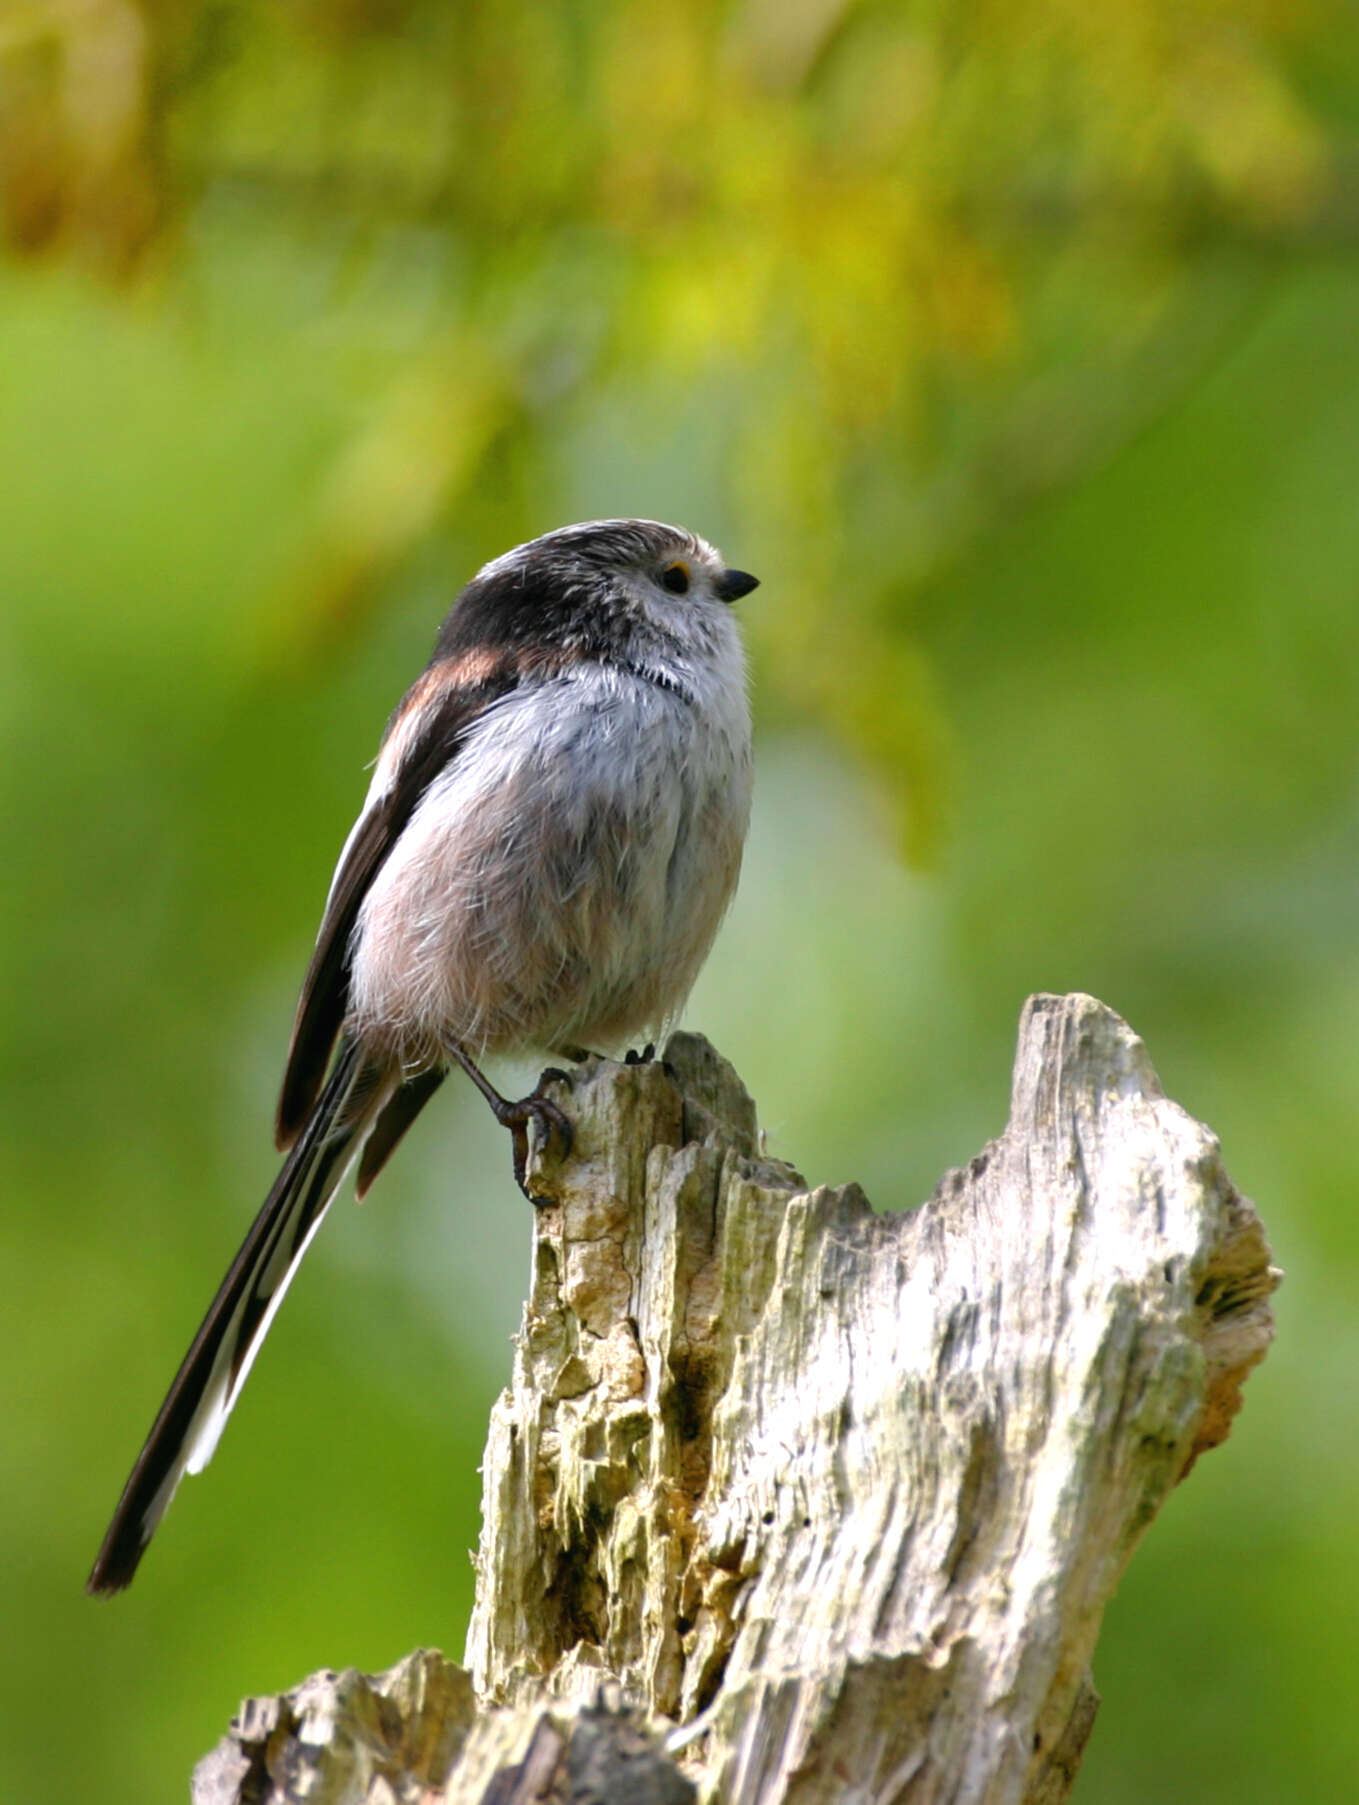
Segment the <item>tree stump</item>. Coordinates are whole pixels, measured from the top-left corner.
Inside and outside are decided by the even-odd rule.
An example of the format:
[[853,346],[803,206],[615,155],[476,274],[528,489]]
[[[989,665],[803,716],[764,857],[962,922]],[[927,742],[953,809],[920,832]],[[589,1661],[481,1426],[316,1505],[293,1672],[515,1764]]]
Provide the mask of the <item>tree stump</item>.
[[1164,1096],[1140,1040],[1093,998],[1037,996],[1025,1005],[1007,1129],[913,1213],[876,1216],[857,1185],[813,1189],[763,1148],[750,1095],[703,1039],[678,1033],[654,1064],[590,1063],[554,1093],[576,1125],[572,1157],[530,1166],[539,1193],[532,1289],[487,1443],[476,1599],[464,1670],[423,1650],[385,1676],[318,1675],[280,1699],[250,1701],[195,1778],[195,1805],[546,1800],[801,1805],[848,1800],[1054,1805],[1067,1796],[1097,1707],[1089,1666],[1103,1611],[1134,1548],[1170,1489],[1229,1429],[1246,1375],[1268,1348],[1275,1272],[1257,1215],[1226,1178],[1215,1137]]

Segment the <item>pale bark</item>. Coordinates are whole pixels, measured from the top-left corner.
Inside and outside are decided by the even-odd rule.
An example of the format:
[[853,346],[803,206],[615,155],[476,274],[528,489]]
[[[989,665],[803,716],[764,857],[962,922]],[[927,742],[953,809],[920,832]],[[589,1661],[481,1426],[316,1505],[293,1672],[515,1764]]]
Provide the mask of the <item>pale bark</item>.
[[1164,1097],[1140,1041],[1102,1004],[1075,996],[1033,998],[1024,1011],[1007,1130],[912,1214],[876,1216],[856,1186],[813,1189],[762,1149],[753,1104],[733,1072],[696,1036],[673,1036],[661,1065],[590,1065],[556,1093],[577,1126],[571,1159],[531,1168],[550,1204],[537,1212],[533,1289],[487,1442],[476,1602],[464,1670],[423,1653],[382,1678],[318,1676],[284,1700],[257,1701],[199,1773],[198,1805],[240,1800],[676,1801],[697,1795],[731,1805],[851,1800],[1056,1805],[1069,1791],[1096,1708],[1089,1665],[1104,1608],[1140,1535],[1198,1454],[1226,1437],[1244,1378],[1268,1347],[1275,1273],[1258,1219],[1224,1174],[1214,1136]]

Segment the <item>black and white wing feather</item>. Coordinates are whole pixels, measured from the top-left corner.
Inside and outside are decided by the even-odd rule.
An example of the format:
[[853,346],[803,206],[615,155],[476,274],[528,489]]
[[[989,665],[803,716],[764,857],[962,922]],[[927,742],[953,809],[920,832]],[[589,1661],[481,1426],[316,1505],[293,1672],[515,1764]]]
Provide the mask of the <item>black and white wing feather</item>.
[[437,1069],[410,1078],[382,1066],[344,1031],[349,999],[350,944],[364,896],[431,782],[456,757],[470,726],[514,681],[513,674],[484,676],[472,687],[459,682],[455,660],[446,660],[427,671],[396,711],[387,730],[366,805],[341,855],[300,999],[279,1106],[278,1134],[288,1157],[191,1344],[130,1475],[88,1580],[89,1591],[108,1594],[128,1585],[184,1474],[200,1472],[209,1461],[284,1294],[331,1201],[357,1159],[361,1195],[443,1077]]
[[308,970],[302,986],[277,1108],[276,1143],[283,1150],[294,1143],[318,1097],[348,1008],[351,941],[365,895],[432,781],[456,758],[471,726],[487,707],[516,684],[514,671],[501,669],[467,683],[467,660],[447,659],[432,666],[404,698],[388,724],[366,804],[340,856]]
[[90,1592],[111,1593],[128,1585],[183,1476],[206,1467],[288,1285],[392,1084],[364,1070],[357,1047],[345,1042],[303,1133],[298,1137],[183,1360],[124,1489],[87,1583]]

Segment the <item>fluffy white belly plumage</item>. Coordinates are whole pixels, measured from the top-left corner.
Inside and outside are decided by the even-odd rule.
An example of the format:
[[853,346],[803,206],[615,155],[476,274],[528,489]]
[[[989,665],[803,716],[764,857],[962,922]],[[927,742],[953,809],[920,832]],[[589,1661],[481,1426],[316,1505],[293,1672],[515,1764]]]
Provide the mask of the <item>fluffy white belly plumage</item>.
[[682,1006],[736,885],[752,789],[749,716],[738,650],[729,669],[718,666],[696,701],[633,672],[592,664],[507,694],[478,720],[456,757],[428,789],[365,896],[351,947],[351,1024],[370,1042],[385,1045],[409,1070],[442,1061],[455,1044],[471,1054],[522,1047],[614,1049],[635,1034],[656,1032]]

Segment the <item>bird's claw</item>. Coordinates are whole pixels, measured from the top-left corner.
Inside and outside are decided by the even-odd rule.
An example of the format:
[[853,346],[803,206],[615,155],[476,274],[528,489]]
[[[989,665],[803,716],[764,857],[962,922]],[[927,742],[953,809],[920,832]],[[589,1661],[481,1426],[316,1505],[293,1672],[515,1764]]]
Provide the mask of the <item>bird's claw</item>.
[[528,1132],[530,1124],[536,1124],[545,1143],[551,1148],[555,1140],[557,1157],[562,1160],[570,1155],[574,1139],[573,1125],[560,1106],[543,1094],[543,1086],[554,1080],[565,1080],[567,1075],[555,1069],[543,1072],[537,1089],[527,1097],[505,1105],[501,1120],[512,1135],[514,1177],[521,1190],[531,1203],[538,1207],[555,1200],[537,1195],[530,1189],[527,1180],[529,1144]]

